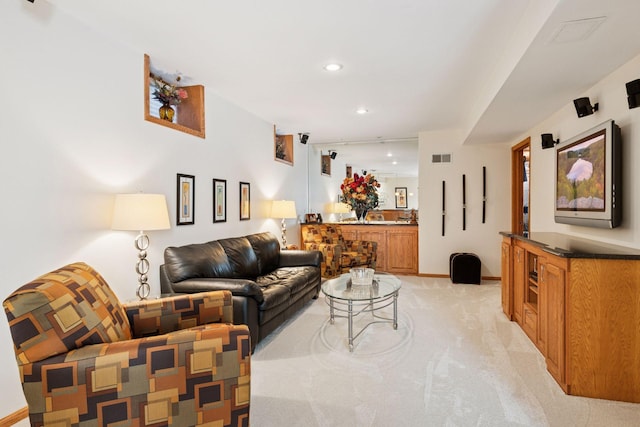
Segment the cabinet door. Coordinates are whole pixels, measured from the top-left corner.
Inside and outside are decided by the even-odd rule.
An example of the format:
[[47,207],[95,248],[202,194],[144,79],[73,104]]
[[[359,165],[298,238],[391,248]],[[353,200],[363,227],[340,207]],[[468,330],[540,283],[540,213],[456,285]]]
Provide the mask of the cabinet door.
[[384,231],[379,231],[363,228],[358,233],[358,240],[367,241],[372,241],[377,242],[376,259],[376,271],[387,272],[386,252],[387,254],[387,233]]
[[501,298],[503,311],[509,320],[513,320],[513,287],[511,275],[511,245],[507,242],[502,242],[501,263]]
[[386,264],[387,272],[391,273],[408,274],[418,274],[418,234],[416,229],[411,231],[395,231],[387,233],[387,255]]
[[513,251],[513,312],[514,318],[521,326],[523,323],[523,315],[524,289],[527,282],[525,264],[525,250],[518,246],[514,246]]
[[565,346],[566,339],[565,334],[565,303],[566,271],[556,265],[545,263],[543,266],[543,274],[546,291],[546,307],[547,338],[545,355],[546,359],[547,369],[559,384],[563,385],[566,381],[565,376],[566,367],[565,360],[566,351]]
[[538,348],[543,355],[546,354],[546,344],[548,337],[548,317],[547,313],[548,309],[548,299],[546,278],[544,273],[547,267],[545,258],[539,256],[538,260],[539,264],[538,294],[538,314],[537,337],[536,344]]

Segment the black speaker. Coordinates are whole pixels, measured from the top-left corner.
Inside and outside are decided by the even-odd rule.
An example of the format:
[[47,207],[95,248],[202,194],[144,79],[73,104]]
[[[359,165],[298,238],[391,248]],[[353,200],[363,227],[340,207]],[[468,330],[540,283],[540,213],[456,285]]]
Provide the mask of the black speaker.
[[308,138],[309,140],[309,135],[307,134],[302,134],[300,137],[300,142],[303,144],[307,144]]
[[559,139],[556,141],[553,140],[553,137],[551,133],[544,133],[546,134],[541,134],[541,137],[542,149],[553,148],[555,144],[559,144]]
[[636,79],[636,80],[626,83],[626,89],[628,97],[628,104],[630,109],[636,108],[636,107],[640,106],[640,79]]
[[579,98],[574,100],[574,104],[578,117],[582,117],[590,115],[594,112],[598,110],[598,103],[592,106],[588,97]]
[[337,152],[335,151],[330,151],[330,157],[331,159],[335,159],[337,156]]

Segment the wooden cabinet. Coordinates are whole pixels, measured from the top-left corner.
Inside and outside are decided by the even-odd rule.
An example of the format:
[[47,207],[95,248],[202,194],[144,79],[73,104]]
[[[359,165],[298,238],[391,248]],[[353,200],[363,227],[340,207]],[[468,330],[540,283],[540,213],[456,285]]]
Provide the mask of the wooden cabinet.
[[565,367],[565,286],[566,266],[559,266],[546,262],[541,265],[542,279],[545,297],[543,301],[546,310],[544,318],[545,322],[544,328],[546,332],[546,341],[544,351],[548,371],[566,392]]
[[640,358],[638,352],[640,343],[640,250],[601,244],[583,239],[572,238],[565,246],[579,248],[580,253],[565,251],[555,242],[547,244],[522,238],[504,238],[502,245],[502,261],[511,265],[502,267],[503,274],[513,273],[503,281],[503,310],[508,314],[508,295],[512,295],[513,318],[545,357],[548,371],[565,392],[573,395],[640,403]]
[[391,273],[406,274],[418,274],[418,247],[417,230],[398,230],[392,233],[387,233],[386,270]]
[[511,245],[509,241],[503,241],[501,251],[501,275],[502,279],[501,294],[501,301],[504,314],[511,320],[513,320],[513,290],[511,268],[512,263],[511,258]]
[[370,224],[339,224],[342,231],[343,238],[347,240],[366,240],[378,242],[377,253],[376,270],[396,274],[418,274],[418,225]]

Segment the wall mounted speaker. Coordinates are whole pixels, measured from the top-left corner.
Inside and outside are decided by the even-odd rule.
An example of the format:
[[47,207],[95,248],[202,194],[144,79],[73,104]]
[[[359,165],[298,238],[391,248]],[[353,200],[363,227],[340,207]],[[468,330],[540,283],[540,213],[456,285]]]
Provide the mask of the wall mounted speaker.
[[551,133],[544,133],[546,134],[541,134],[541,139],[542,149],[554,148],[554,145],[559,143],[559,139],[555,141],[554,141],[553,137]]
[[301,143],[306,145],[309,138],[309,134],[307,133],[299,133],[300,144]]
[[629,109],[632,109],[640,106],[640,79],[636,79],[636,80],[626,83],[626,89],[628,97],[627,96],[628,101]]
[[588,97],[579,98],[574,100],[574,104],[577,114],[579,118],[593,114],[596,111],[598,111],[598,103],[592,106]]
[[332,150],[330,150],[329,153],[330,157],[332,160],[336,158],[337,156],[337,152]]

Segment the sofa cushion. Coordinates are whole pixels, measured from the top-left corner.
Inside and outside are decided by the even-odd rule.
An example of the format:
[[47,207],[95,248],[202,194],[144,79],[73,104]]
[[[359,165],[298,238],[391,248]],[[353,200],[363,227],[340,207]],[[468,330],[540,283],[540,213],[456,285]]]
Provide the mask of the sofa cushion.
[[259,275],[258,260],[256,255],[249,241],[246,237],[237,237],[217,240],[222,247],[223,247],[231,266],[231,274],[226,277],[233,278],[249,278],[254,279]]
[[259,274],[262,275],[271,272],[277,268],[280,262],[280,244],[276,237],[271,233],[265,232],[263,233],[253,234],[246,237],[250,243],[257,257]]
[[124,310],[116,296],[99,273],[85,263],[74,263],[43,275],[15,291],[3,302],[15,346],[16,356],[19,364],[32,363],[91,344],[108,343],[131,339],[130,325]]
[[172,282],[178,282],[189,279],[198,278],[217,278],[232,277],[233,268],[222,245],[216,241],[205,243],[193,244],[177,247],[167,247],[164,254],[166,272]]

